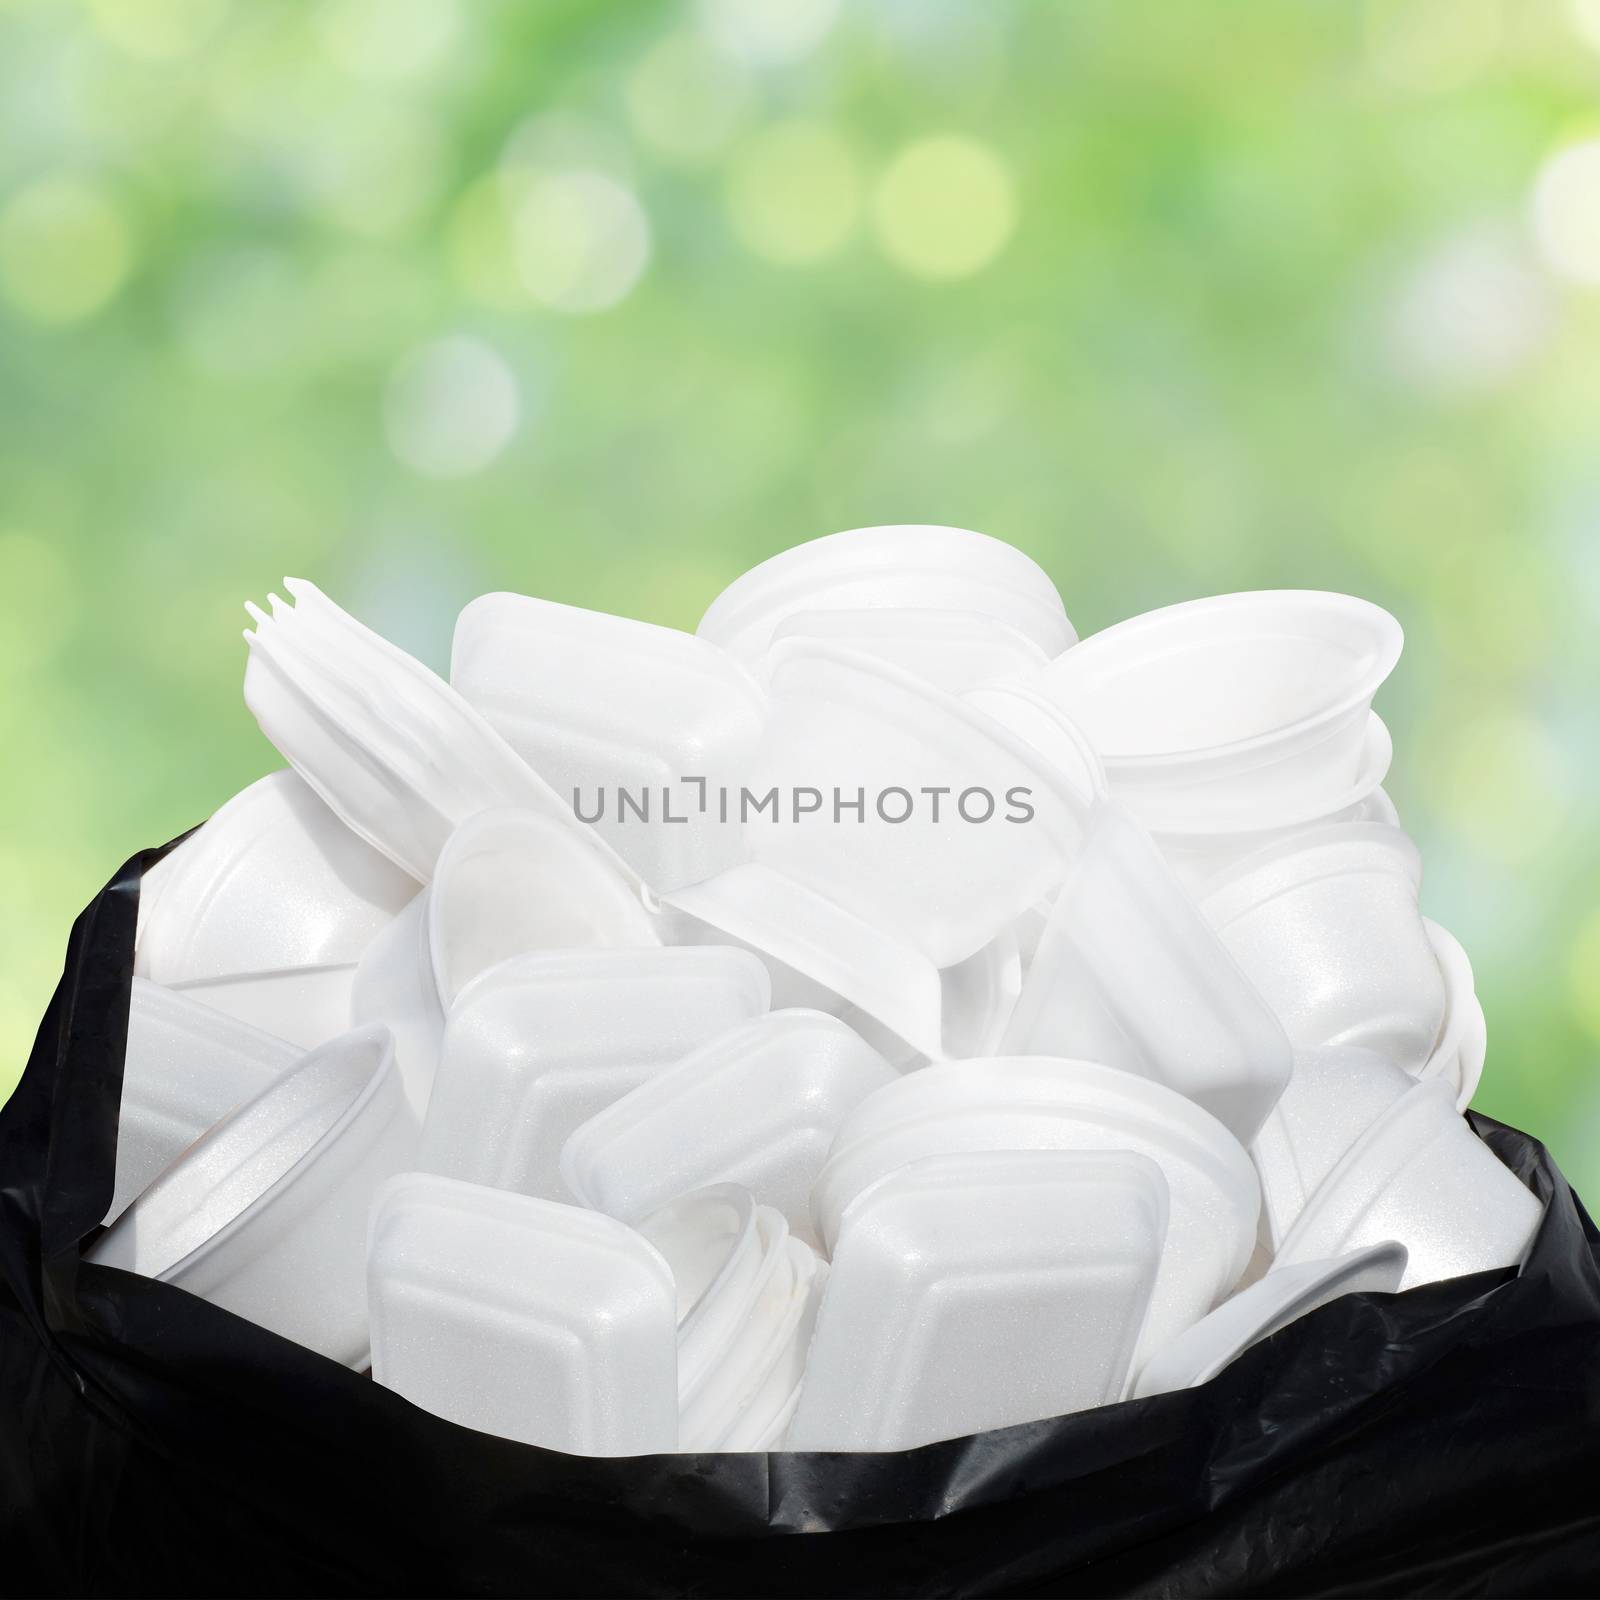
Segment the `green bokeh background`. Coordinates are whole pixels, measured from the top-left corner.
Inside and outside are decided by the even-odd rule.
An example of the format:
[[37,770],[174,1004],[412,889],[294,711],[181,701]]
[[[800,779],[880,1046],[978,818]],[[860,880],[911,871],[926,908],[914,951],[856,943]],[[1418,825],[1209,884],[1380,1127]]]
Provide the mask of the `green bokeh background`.
[[179,832],[277,761],[240,702],[242,602],[302,574],[437,666],[459,605],[482,589],[517,588],[687,627],[735,572],[797,539],[864,523],[940,520],[1018,543],[1054,574],[1080,632],[1181,597],[1255,586],[1335,587],[1375,598],[1403,620],[1408,649],[1378,702],[1397,743],[1389,789],[1425,857],[1424,904],[1473,954],[1491,1037],[1480,1107],[1544,1135],[1579,1184],[1600,1193],[1600,821],[1590,800],[1600,763],[1600,7],[1595,0],[1386,0],[1386,4],[728,0],[682,5],[424,0],[108,0],[94,5],[0,0],[0,806],[0,1095],[12,1084],[56,976],[72,916],[129,852]]

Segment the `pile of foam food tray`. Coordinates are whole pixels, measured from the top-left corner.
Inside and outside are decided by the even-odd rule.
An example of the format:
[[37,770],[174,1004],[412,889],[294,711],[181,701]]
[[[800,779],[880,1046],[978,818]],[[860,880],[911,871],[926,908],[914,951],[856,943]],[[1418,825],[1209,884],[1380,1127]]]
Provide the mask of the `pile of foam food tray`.
[[142,892],[113,1201],[93,1257],[204,1296],[471,1428],[572,1453],[897,1449],[1201,1383],[1252,1344],[1344,1292],[1387,1292],[1520,1260],[1540,1208],[1461,1118],[1484,1064],[1485,1026],[1461,945],[1418,911],[1419,856],[1383,789],[1392,745],[1371,701],[1402,650],[1397,621],[1360,598],[1296,591],[1225,594],[1139,615],[1079,642],[1051,579],[1013,547],[955,528],[883,526],[810,541],[753,568],[714,599],[694,634],[506,592],[480,596],[459,615],[448,683],[300,580],[252,616],[244,700],[288,765],[246,788],[147,873]]

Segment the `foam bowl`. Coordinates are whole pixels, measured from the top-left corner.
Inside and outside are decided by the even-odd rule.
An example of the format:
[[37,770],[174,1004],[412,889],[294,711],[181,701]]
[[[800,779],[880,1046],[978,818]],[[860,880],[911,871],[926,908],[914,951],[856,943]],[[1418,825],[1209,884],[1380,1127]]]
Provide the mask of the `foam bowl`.
[[1389,1239],[1404,1245],[1409,1255],[1401,1289],[1466,1274],[1520,1265],[1543,1213],[1538,1200],[1492,1154],[1455,1110],[1453,1085],[1435,1080],[1418,1083],[1347,1153],[1314,1193],[1276,1254],[1275,1268],[1321,1259]]
[[772,1360],[781,1353],[774,1337],[782,1332],[795,1305],[798,1267],[812,1268],[812,1252],[795,1252],[783,1216],[771,1207],[755,1207],[755,1246],[745,1268],[725,1291],[716,1318],[718,1338],[713,1349],[708,1335],[702,1357],[691,1375],[679,1370],[679,1448],[686,1451],[711,1450],[736,1420],[739,1399],[752,1397]]
[[358,967],[355,963],[232,973],[226,976],[171,983],[170,989],[239,1022],[281,1038],[304,1049],[316,1047],[347,1031],[351,1024],[351,997]]
[[354,1030],[311,1052],[207,1132],[136,1199],[89,1251],[89,1259],[173,1284],[347,1365],[364,1368],[369,1357],[364,1242],[368,1206],[375,1188],[414,1159],[417,1134],[393,1062],[392,1040],[384,1028]]
[[500,961],[535,950],[615,946],[643,947],[660,943],[655,926],[634,885],[567,828],[535,812],[501,809],[477,813],[458,826],[441,849],[432,880],[371,944],[354,974],[350,1005],[354,1023],[383,1022],[395,1032],[397,1057],[413,1108],[420,1119],[427,1109],[446,1017],[458,994],[472,979]]
[[723,590],[706,611],[696,631],[751,665],[759,662],[785,620],[807,611],[928,610],[974,613],[1016,630],[1049,657],[1069,648],[1077,639],[1052,580],[1033,560],[1004,542],[968,530],[930,525],[892,525],[845,531],[797,545],[746,571]]
[[1303,833],[1252,857],[1210,884],[1202,907],[1234,958],[1273,1007],[1296,1046],[1348,1043],[1372,1048],[1408,1070],[1419,1071],[1432,1052],[1445,1012],[1445,985],[1417,904],[1421,867],[1416,848],[1402,830],[1372,823],[1342,823]]
[[115,1190],[105,1221],[111,1221],[177,1157],[236,1106],[253,1097],[299,1060],[301,1052],[288,1042],[246,1025],[203,1003],[135,976],[132,981],[117,1137]]
[[757,1204],[750,1192],[732,1184],[721,1184],[678,1197],[639,1223],[638,1232],[658,1250],[671,1268],[676,1291],[679,1394],[692,1390],[723,1353],[749,1303],[763,1256]]
[[[1058,880],[1082,835],[1085,800],[1036,750],[986,713],[881,660],[796,640],[773,651],[771,719],[748,786],[758,794],[777,793],[778,816],[746,819],[745,838],[752,861],[789,878],[923,954],[936,968],[952,965],[973,954]],[[865,799],[860,814],[842,809],[838,797]],[[803,811],[813,793],[822,799],[819,808]]]
[[1332,1259],[1275,1268],[1249,1287],[1237,1293],[1151,1358],[1140,1375],[1134,1393],[1138,1397],[1190,1388],[1205,1383],[1252,1346],[1339,1297],[1352,1293],[1394,1293],[1399,1287],[1408,1260],[1404,1246],[1386,1240]]
[[1162,608],[1109,627],[1056,658],[1044,676],[1047,689],[1080,724],[1104,759],[1113,793],[1175,827],[1185,820],[1204,824],[1225,817],[1268,825],[1287,808],[1327,807],[1357,779],[1373,696],[1399,659],[1404,637],[1396,620],[1376,605],[1350,596],[1316,591],[1260,591],[1223,595]]
[[861,1013],[885,1035],[908,1042],[913,1051],[934,1057],[944,1049],[945,991],[942,972],[922,950],[780,872],[753,861],[661,897],[667,942],[732,944],[754,953],[767,968],[774,993],[787,1006],[798,1005],[835,1014]]
[[831,1271],[828,1263],[817,1257],[803,1241],[790,1237],[789,1248],[794,1258],[795,1286],[781,1326],[771,1335],[765,1357],[759,1365],[760,1381],[736,1395],[731,1421],[719,1432],[714,1449],[727,1452],[762,1451],[778,1447],[798,1404],[820,1307]]
[[1375,1052],[1351,1045],[1297,1050],[1294,1071],[1282,1095],[1253,1142],[1250,1150],[1261,1178],[1267,1237],[1274,1248],[1279,1247],[1314,1193],[1352,1146],[1394,1109],[1415,1082],[1407,1072]]
[[1153,838],[1172,865],[1180,880],[1198,898],[1202,898],[1214,881],[1266,850],[1283,846],[1298,835],[1334,823],[1372,823],[1400,827],[1397,810],[1382,785],[1392,759],[1392,742],[1384,722],[1374,712],[1369,719],[1371,766],[1364,765],[1361,777],[1335,803],[1316,809],[1316,814],[1282,819],[1271,826],[1222,827],[1189,831],[1164,829],[1158,816],[1153,823],[1145,817]]
[[1214,1114],[1242,1141],[1252,1140],[1285,1087],[1293,1063],[1290,1042],[1271,1006],[1194,903],[1151,838],[1124,806],[1098,802],[1081,852],[1055,900],[1002,1039],[1004,1053],[1076,1057],[1100,1061],[1168,1085]]
[[415,893],[419,883],[351,831],[291,769],[269,774],[226,801],[206,822],[152,867],[141,884],[139,931],[135,961],[135,974],[166,985],[253,972],[352,964]]
[[1472,964],[1460,942],[1439,924],[1424,917],[1424,926],[1444,980],[1446,998],[1444,1018],[1433,1049],[1419,1074],[1424,1078],[1441,1077],[1455,1087],[1457,1110],[1465,1110],[1480,1083],[1486,1056],[1487,1034],[1484,1013],[1476,995]]
[[687,1450],[749,1449],[766,1434],[799,1385],[827,1272],[826,1264],[802,1241],[786,1234],[778,1247],[778,1257],[748,1315],[720,1361],[680,1415],[681,1447]]

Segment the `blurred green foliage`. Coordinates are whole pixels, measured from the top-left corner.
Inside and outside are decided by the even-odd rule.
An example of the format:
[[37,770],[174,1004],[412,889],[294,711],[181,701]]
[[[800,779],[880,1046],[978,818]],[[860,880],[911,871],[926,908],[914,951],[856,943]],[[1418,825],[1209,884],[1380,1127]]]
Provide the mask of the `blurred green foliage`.
[[0,815],[0,1095],[20,1068],[77,909],[132,850],[178,833],[276,761],[240,702],[242,601],[301,573],[438,665],[459,604],[485,588],[515,588],[685,626],[737,570],[802,537],[876,521],[949,521],[1013,540],[1053,572],[1081,632],[1186,595],[1275,585],[1347,588],[1392,608],[1409,635],[1403,663],[1378,701],[1398,747],[1389,787],[1426,860],[1425,905],[1473,954],[1492,1039],[1480,1106],[1545,1136],[1576,1180],[1600,1191],[1600,819],[1594,810],[1600,642],[1600,3],[1386,0],[1384,4],[718,0],[686,5],[497,0],[0,0],[0,717],[8,772]]

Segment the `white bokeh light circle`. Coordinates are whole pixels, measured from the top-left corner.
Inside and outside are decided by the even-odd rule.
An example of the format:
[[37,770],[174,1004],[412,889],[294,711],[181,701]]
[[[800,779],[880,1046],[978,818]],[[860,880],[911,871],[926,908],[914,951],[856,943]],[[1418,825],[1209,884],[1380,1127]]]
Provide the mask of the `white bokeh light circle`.
[[384,421],[391,450],[401,463],[429,478],[460,478],[482,471],[500,455],[516,431],[522,410],[517,381],[507,362],[481,339],[457,335],[439,338],[409,353],[395,368],[384,399]]

